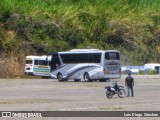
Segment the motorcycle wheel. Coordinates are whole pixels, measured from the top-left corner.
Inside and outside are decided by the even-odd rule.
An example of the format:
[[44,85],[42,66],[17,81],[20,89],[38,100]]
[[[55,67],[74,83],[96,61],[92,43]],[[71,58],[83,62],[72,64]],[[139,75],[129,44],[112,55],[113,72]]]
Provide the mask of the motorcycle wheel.
[[118,95],[120,98],[124,98],[126,95],[126,93],[124,89],[119,89],[118,94]]
[[111,99],[113,96],[110,92],[106,92],[106,94],[107,98]]

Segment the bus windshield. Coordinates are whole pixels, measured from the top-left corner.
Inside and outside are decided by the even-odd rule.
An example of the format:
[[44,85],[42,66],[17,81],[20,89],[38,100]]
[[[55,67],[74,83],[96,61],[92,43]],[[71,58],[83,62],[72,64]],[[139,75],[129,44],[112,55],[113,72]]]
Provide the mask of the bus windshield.
[[120,56],[119,52],[106,52],[105,55],[105,59],[108,60],[120,60]]
[[53,53],[51,61],[51,70],[57,69],[56,68],[60,65],[61,65],[61,64],[58,53]]
[[32,64],[32,60],[26,60],[26,64]]

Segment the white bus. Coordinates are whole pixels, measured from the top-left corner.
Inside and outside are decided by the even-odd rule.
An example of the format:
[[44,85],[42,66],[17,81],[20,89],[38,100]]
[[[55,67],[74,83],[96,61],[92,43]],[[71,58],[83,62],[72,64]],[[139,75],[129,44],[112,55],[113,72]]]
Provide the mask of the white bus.
[[150,70],[156,70],[157,74],[160,74],[160,64],[158,63],[148,63],[144,65],[144,71],[147,75],[147,71]]
[[39,76],[46,77],[50,77],[50,68],[51,56],[26,56],[25,72],[25,74],[30,75]]
[[85,81],[91,81],[95,80],[104,81],[114,78],[120,78],[121,76],[121,67],[120,52],[116,50],[109,50],[105,51],[96,49],[74,49],[76,50],[72,50],[64,52],[56,52],[52,54],[51,63],[51,77],[54,78],[58,79],[59,81],[70,80],[68,79],[73,79],[76,81],[84,80]]

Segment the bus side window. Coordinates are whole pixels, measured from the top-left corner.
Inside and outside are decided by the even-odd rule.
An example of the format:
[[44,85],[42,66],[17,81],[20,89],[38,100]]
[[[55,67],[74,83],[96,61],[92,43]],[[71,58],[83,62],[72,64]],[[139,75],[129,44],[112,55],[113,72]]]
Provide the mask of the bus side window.
[[41,60],[39,61],[39,65],[47,65],[48,64],[47,61]]
[[26,64],[32,64],[32,60],[26,60]]
[[51,66],[51,61],[48,61],[48,66]]
[[38,60],[35,60],[34,63],[36,65],[38,65]]
[[87,62],[92,63],[100,63],[101,59],[101,53],[91,53],[93,54],[89,54],[89,61]]

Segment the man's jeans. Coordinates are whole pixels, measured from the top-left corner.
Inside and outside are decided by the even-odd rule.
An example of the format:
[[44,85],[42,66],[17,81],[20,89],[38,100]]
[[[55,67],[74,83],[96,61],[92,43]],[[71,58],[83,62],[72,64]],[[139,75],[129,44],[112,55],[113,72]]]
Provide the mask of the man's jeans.
[[134,96],[134,93],[133,86],[127,86],[128,93],[127,96],[130,96],[130,90],[131,92],[131,96]]

